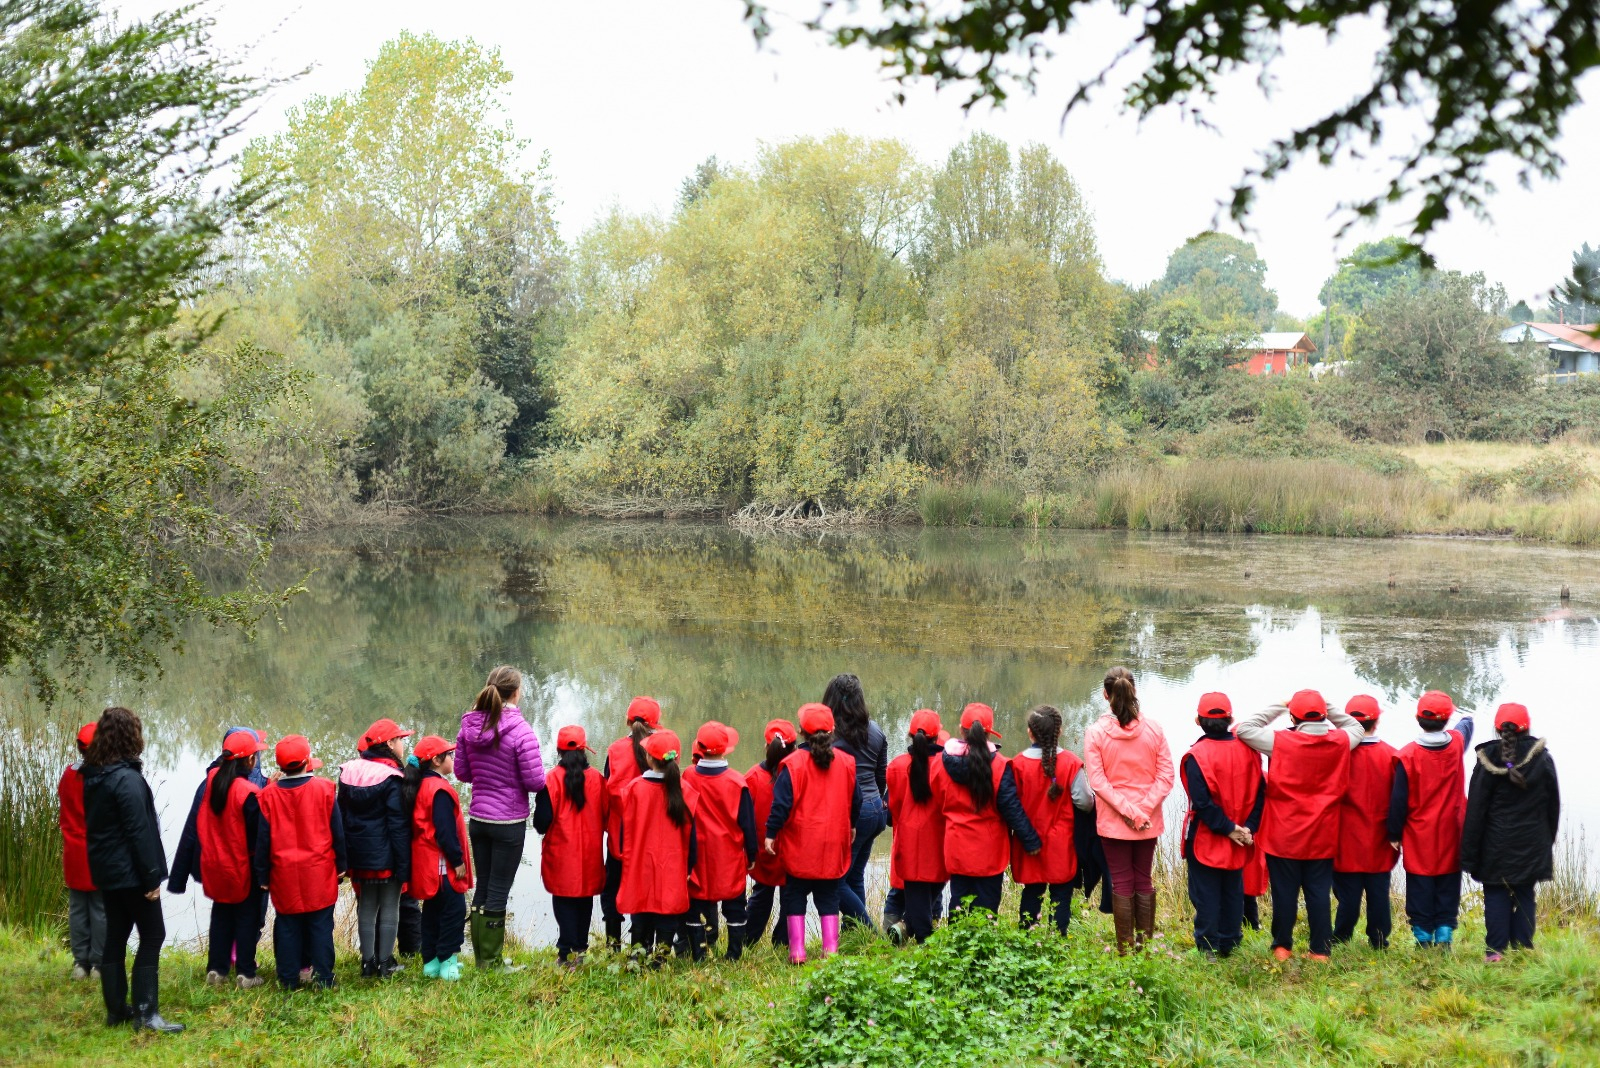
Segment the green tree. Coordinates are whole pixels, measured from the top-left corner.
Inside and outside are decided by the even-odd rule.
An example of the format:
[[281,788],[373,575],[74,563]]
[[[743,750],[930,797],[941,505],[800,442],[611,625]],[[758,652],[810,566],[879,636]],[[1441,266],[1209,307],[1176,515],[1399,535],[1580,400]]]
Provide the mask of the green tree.
[[1418,257],[1408,243],[1398,237],[1388,237],[1379,241],[1363,243],[1341,260],[1335,273],[1326,280],[1319,292],[1319,300],[1325,308],[1336,305],[1347,312],[1359,313],[1368,306],[1392,294],[1413,291],[1421,284],[1424,274]]
[[1591,248],[1586,241],[1580,250],[1574,252],[1571,275],[1556,288],[1551,305],[1567,323],[1592,324],[1600,322],[1600,248]]
[[1157,289],[1162,296],[1180,295],[1192,301],[1206,316],[1218,319],[1230,316],[1241,316],[1256,322],[1259,328],[1270,326],[1277,307],[1277,294],[1266,285],[1266,265],[1251,242],[1209,230],[1191,238],[1171,254]]
[[1158,359],[1173,375],[1193,388],[1207,388],[1219,375],[1239,362],[1239,354],[1259,332],[1254,322],[1232,313],[1225,313],[1219,317],[1209,314],[1193,298],[1180,295],[1163,300],[1155,314]]

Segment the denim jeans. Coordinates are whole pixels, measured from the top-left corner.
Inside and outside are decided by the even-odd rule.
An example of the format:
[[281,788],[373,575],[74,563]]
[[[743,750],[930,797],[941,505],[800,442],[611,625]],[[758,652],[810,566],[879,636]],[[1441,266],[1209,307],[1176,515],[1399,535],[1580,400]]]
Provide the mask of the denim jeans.
[[874,842],[887,826],[887,811],[881,798],[870,798],[863,801],[857,823],[850,867],[841,883],[840,892],[840,910],[842,915],[869,927],[874,926],[866,908],[865,871],[870,859]]

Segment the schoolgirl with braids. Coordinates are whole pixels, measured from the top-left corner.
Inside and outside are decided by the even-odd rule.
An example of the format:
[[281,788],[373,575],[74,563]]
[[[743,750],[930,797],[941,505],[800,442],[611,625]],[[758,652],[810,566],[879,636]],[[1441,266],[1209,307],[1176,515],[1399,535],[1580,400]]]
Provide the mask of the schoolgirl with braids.
[[659,967],[678,939],[685,914],[690,909],[689,877],[695,866],[697,848],[695,824],[682,781],[679,759],[684,755],[679,737],[670,730],[656,730],[644,739],[645,768],[623,788],[618,801],[614,848],[621,854],[621,877],[616,900],[617,908],[629,916],[633,951],[649,958],[652,967]]
[[[647,696],[636,696],[630,701],[625,718],[629,732],[608,746],[602,774],[606,780],[610,797],[615,801],[620,798],[625,788],[646,769],[647,761],[643,743],[650,735],[661,728],[661,706],[655,699]],[[606,882],[600,897],[608,947],[614,952],[621,950],[622,912],[615,903],[621,876],[621,854],[617,841],[620,806],[614,803],[608,816],[607,834]]]
[[901,919],[890,926],[890,936],[898,942],[910,937],[920,942],[930,936],[949,876],[944,859],[945,820],[942,804],[944,774],[938,739],[942,729],[938,713],[927,708],[913,713],[907,733],[908,750],[889,763],[886,773],[888,806],[893,834],[890,862],[891,887],[901,892],[903,913]]
[[1080,759],[1069,750],[1059,749],[1062,719],[1059,709],[1043,704],[1030,712],[1027,723],[1031,746],[1012,760],[1009,769],[1023,808],[1044,846],[1035,854],[1028,854],[1020,837],[1012,835],[1011,866],[1013,880],[1023,887],[1019,917],[1025,926],[1038,925],[1047,889],[1052,902],[1052,919],[1058,931],[1065,936],[1070,922],[1072,886],[1079,867],[1075,843],[1075,807],[1091,812],[1094,798]]
[[541,876],[546,889],[552,896],[552,907],[558,927],[558,960],[565,967],[576,967],[586,954],[595,896],[603,891],[606,875],[603,843],[611,802],[606,782],[600,772],[590,766],[586,735],[581,726],[571,725],[560,728],[557,735],[558,768],[547,776],[545,787],[535,796],[534,830],[545,838],[541,852]]
[[1483,884],[1487,962],[1498,963],[1508,948],[1532,948],[1536,922],[1536,883],[1553,878],[1553,847],[1560,817],[1560,794],[1555,765],[1544,740],[1531,736],[1529,711],[1519,703],[1501,704],[1493,722],[1499,738],[1477,746],[1461,843],[1460,866]]
[[945,867],[949,870],[952,915],[970,900],[978,907],[998,913],[1003,887],[1003,876],[1011,856],[1011,835],[1018,837],[1022,853],[1035,856],[1043,849],[1040,837],[1022,804],[1010,763],[990,740],[1002,738],[994,729],[994,710],[985,704],[967,704],[961,716],[962,737],[950,739],[941,755],[941,768],[947,780],[939,792],[945,823],[944,848]]
[[[766,747],[762,760],[746,773],[745,780],[751,796],[757,833],[763,833],[772,808],[774,782],[783,761],[796,750],[798,735],[794,724],[786,719],[773,719],[762,730]],[[759,849],[750,870],[753,887],[749,895],[747,921],[748,940],[753,943],[760,939],[772,914],[775,900],[786,879],[781,857]],[[774,946],[788,946],[787,925],[780,916],[770,935]]]

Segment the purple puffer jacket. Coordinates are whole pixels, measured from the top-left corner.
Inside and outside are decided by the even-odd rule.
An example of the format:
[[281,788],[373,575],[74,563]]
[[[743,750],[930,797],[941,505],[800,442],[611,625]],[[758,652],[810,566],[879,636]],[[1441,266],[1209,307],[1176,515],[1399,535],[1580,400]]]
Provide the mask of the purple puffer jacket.
[[499,724],[499,743],[497,748],[493,734],[484,731],[485,713],[471,710],[463,715],[456,743],[454,775],[457,779],[472,785],[468,816],[490,822],[510,822],[528,819],[530,810],[529,795],[544,788],[545,776],[539,741],[534,730],[515,706],[508,705],[503,708]]

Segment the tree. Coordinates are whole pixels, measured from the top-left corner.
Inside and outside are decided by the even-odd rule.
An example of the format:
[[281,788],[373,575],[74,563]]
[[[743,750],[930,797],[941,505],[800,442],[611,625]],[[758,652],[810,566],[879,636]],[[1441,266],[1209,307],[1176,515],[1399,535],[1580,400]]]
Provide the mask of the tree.
[[1277,305],[1277,294],[1265,285],[1266,267],[1252,243],[1230,235],[1207,231],[1192,237],[1171,254],[1158,290],[1162,296],[1182,295],[1195,303],[1202,313],[1212,318],[1238,316],[1250,319],[1263,328],[1271,325]]
[[1393,294],[1414,291],[1422,282],[1423,270],[1417,255],[1407,242],[1397,237],[1388,237],[1379,241],[1363,243],[1341,260],[1335,273],[1327,279],[1319,292],[1319,300],[1326,309],[1336,305],[1342,310],[1359,314],[1366,307]]
[[1226,370],[1239,362],[1239,354],[1259,332],[1255,323],[1236,314],[1210,315],[1191,297],[1179,296],[1164,300],[1155,313],[1158,358],[1177,378],[1195,388],[1206,389]]
[[[1257,187],[1307,155],[1326,165],[1345,155],[1371,155],[1381,141],[1394,160],[1385,189],[1345,206],[1349,220],[1374,217],[1384,205],[1418,193],[1409,236],[1418,244],[1455,210],[1482,213],[1492,186],[1489,163],[1504,156],[1516,162],[1521,179],[1556,176],[1563,162],[1556,146],[1562,118],[1580,102],[1579,83],[1586,72],[1600,65],[1600,0],[1489,0],[1475,7],[1422,0],[1325,0],[1316,4],[1278,5],[1211,0],[1177,5],[1156,0],[1116,0],[1131,37],[1084,75],[1067,104],[1068,113],[1099,91],[1126,62],[1138,65],[1122,94],[1122,106],[1142,116],[1169,106],[1205,122],[1205,108],[1227,75],[1257,66],[1266,85],[1285,38],[1310,31],[1333,37],[1356,26],[1376,26],[1383,36],[1369,85],[1330,112],[1295,117],[1292,132],[1267,144],[1232,192],[1227,210],[1237,223],[1249,213]],[[968,106],[987,100],[1000,105],[1016,89],[1033,91],[1038,70],[1053,57],[1053,42],[1099,5],[1090,0],[975,0],[955,5],[928,0],[890,0],[875,6],[820,0],[820,13],[808,24],[840,47],[862,46],[882,53],[885,65],[902,86],[926,78],[938,86],[969,86]],[[1426,114],[1426,130],[1396,156],[1389,149],[1390,118]],[[745,0],[745,16],[759,41],[771,31],[766,0]]]
[[697,165],[693,173],[684,179],[680,186],[678,205],[678,211],[686,210],[707,193],[713,184],[725,175],[724,167],[719,163],[717,156],[713,154]]
[[1600,322],[1600,248],[1591,248],[1586,241],[1580,250],[1574,252],[1572,274],[1556,288],[1551,305],[1567,323],[1590,324]]

